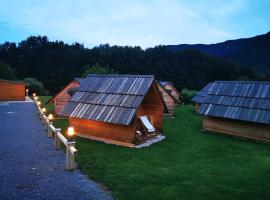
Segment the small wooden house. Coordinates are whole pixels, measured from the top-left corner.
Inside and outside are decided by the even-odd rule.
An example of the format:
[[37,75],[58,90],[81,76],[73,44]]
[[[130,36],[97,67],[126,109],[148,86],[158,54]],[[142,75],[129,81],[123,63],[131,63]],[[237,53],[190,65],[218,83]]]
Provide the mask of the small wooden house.
[[249,81],[245,82],[241,81],[215,81],[213,84],[200,107],[199,112],[200,114],[204,115],[203,128],[208,131],[220,133],[252,139],[270,142],[270,82],[255,82]]
[[88,138],[126,146],[132,146],[138,143],[141,143],[150,138],[154,137],[162,131],[163,125],[163,115],[164,103],[156,85],[154,76],[150,75],[89,75],[75,92],[69,102],[60,113],[61,115],[69,117],[69,124],[74,127],[75,131],[80,136]]
[[69,101],[71,97],[75,90],[79,87],[83,80],[82,78],[75,78],[74,80],[67,85],[59,92],[50,99],[49,99],[48,103],[53,103],[55,107],[55,114],[58,115],[63,108]]
[[194,103],[195,109],[195,111],[198,112],[202,103],[203,103],[205,98],[207,94],[211,88],[213,84],[214,83],[210,83],[204,87],[201,91],[197,92],[197,94],[190,100]]
[[0,101],[24,101],[25,99],[25,84],[21,82],[5,80],[0,79]]
[[174,88],[170,82],[165,82],[157,81],[157,85],[163,99],[167,108],[168,109],[164,109],[164,115],[173,116],[173,111],[176,105],[182,102],[179,100],[180,96],[179,92]]

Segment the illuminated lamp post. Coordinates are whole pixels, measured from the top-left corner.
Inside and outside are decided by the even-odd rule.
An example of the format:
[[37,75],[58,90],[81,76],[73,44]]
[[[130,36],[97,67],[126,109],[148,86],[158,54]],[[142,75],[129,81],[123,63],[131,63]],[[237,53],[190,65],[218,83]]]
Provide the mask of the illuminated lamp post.
[[74,142],[75,133],[74,128],[75,127],[70,127],[72,126],[68,127],[67,132],[67,136],[68,138],[67,137],[68,142]]

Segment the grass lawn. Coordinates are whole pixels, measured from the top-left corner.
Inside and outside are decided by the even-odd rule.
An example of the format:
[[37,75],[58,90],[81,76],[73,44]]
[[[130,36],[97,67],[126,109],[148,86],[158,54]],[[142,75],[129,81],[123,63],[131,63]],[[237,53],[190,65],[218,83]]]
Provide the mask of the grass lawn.
[[[170,199],[168,200],[191,199],[198,200],[203,199],[207,200],[212,199],[226,199],[230,200],[235,199],[251,200],[258,199],[270,199],[270,158],[270,144],[263,144],[221,135],[207,134],[201,131],[202,120],[200,116],[195,113],[192,106],[182,106],[177,108],[175,112],[176,116],[174,119],[165,119],[164,128],[165,140],[150,147],[139,149],[127,148],[79,138],[76,139],[79,152],[77,160],[80,169],[92,179],[106,187],[112,194],[115,199],[136,200],[142,199],[145,200]],[[57,120],[55,124],[62,127],[67,126],[67,122],[63,120]]]

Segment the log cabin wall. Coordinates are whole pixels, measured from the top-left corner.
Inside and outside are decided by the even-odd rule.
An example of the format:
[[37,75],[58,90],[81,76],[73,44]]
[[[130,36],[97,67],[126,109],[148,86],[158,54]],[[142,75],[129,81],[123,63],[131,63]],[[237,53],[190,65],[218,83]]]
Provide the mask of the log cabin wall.
[[226,134],[240,137],[245,138],[252,139],[260,141],[270,142],[270,126],[261,124],[246,122],[235,120],[231,120],[219,118],[211,117],[204,117],[203,124],[203,128],[208,131]]
[[138,118],[141,116],[145,115],[148,117],[152,124],[157,130],[158,131],[162,131],[163,127],[163,108],[164,110],[163,104],[160,97],[158,89],[152,85],[150,89],[146,95],[142,103],[137,112],[136,117]]
[[170,84],[167,84],[165,87],[166,90],[171,91],[171,95],[177,100],[181,99],[180,98],[180,95],[178,91]]
[[198,112],[200,108],[200,103],[195,103],[194,107],[195,105],[195,110],[198,114]]
[[135,141],[135,128],[134,124],[128,126],[124,125],[115,124],[102,122],[97,121],[80,119],[71,117],[69,120],[70,125],[73,126],[76,132],[83,136],[93,136],[97,137],[102,138],[119,141],[130,143],[134,143]]
[[58,116],[60,112],[63,108],[69,101],[71,97],[69,93],[67,92],[70,90],[78,87],[81,85],[76,81],[75,80],[73,81],[69,84],[58,94],[56,96],[54,99],[55,112]]
[[158,87],[158,88],[161,93],[163,99],[167,107],[172,114],[173,112],[173,110],[175,106],[175,101],[168,93],[163,87],[158,84],[157,83]]
[[14,82],[10,81],[0,80],[0,101],[24,101],[25,99],[25,84],[21,83]]

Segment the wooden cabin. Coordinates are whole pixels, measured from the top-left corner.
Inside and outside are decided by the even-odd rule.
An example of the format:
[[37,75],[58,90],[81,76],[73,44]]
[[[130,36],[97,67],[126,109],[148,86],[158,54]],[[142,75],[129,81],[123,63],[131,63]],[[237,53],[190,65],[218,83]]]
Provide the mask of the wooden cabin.
[[[173,112],[176,105],[181,103],[181,101],[179,99],[180,95],[178,91],[175,89],[171,89],[172,88],[171,85],[173,85],[168,83],[170,82],[166,82],[157,81],[157,85],[167,109],[164,109],[164,115],[167,116],[173,116]],[[165,89],[167,88],[165,87],[169,88],[170,86],[170,89]],[[166,83],[168,84],[166,85],[165,83]]]
[[245,82],[241,81],[215,81],[213,84],[199,110],[200,114],[204,115],[203,124],[203,128],[208,131],[225,134],[262,141],[270,142],[270,82],[255,82],[249,81]]
[[207,94],[210,90],[213,84],[214,83],[210,83],[204,87],[201,91],[197,92],[197,93],[191,100],[194,104],[195,110],[198,114],[201,105],[204,101],[205,98]]
[[53,103],[55,108],[55,114],[58,115],[63,108],[69,101],[71,97],[74,92],[80,85],[83,80],[84,79],[79,78],[75,78],[74,80],[67,85],[59,92],[50,99],[49,99],[48,103]]
[[0,79],[0,101],[25,101],[25,84],[21,82],[5,80]]
[[[156,85],[154,76],[150,75],[89,75],[83,82],[73,95],[69,102],[60,113],[63,116],[69,117],[69,122],[79,136],[125,146],[134,146],[135,144],[142,143],[147,140],[154,137],[162,131],[163,127],[163,115],[164,103]],[[151,131],[147,128],[147,124],[154,127]],[[142,117],[147,121],[146,124],[142,121]]]
[[182,99],[181,93],[175,88],[172,82],[166,81],[159,81],[160,84],[165,88],[167,92],[173,96],[177,101],[181,103],[181,99]]

